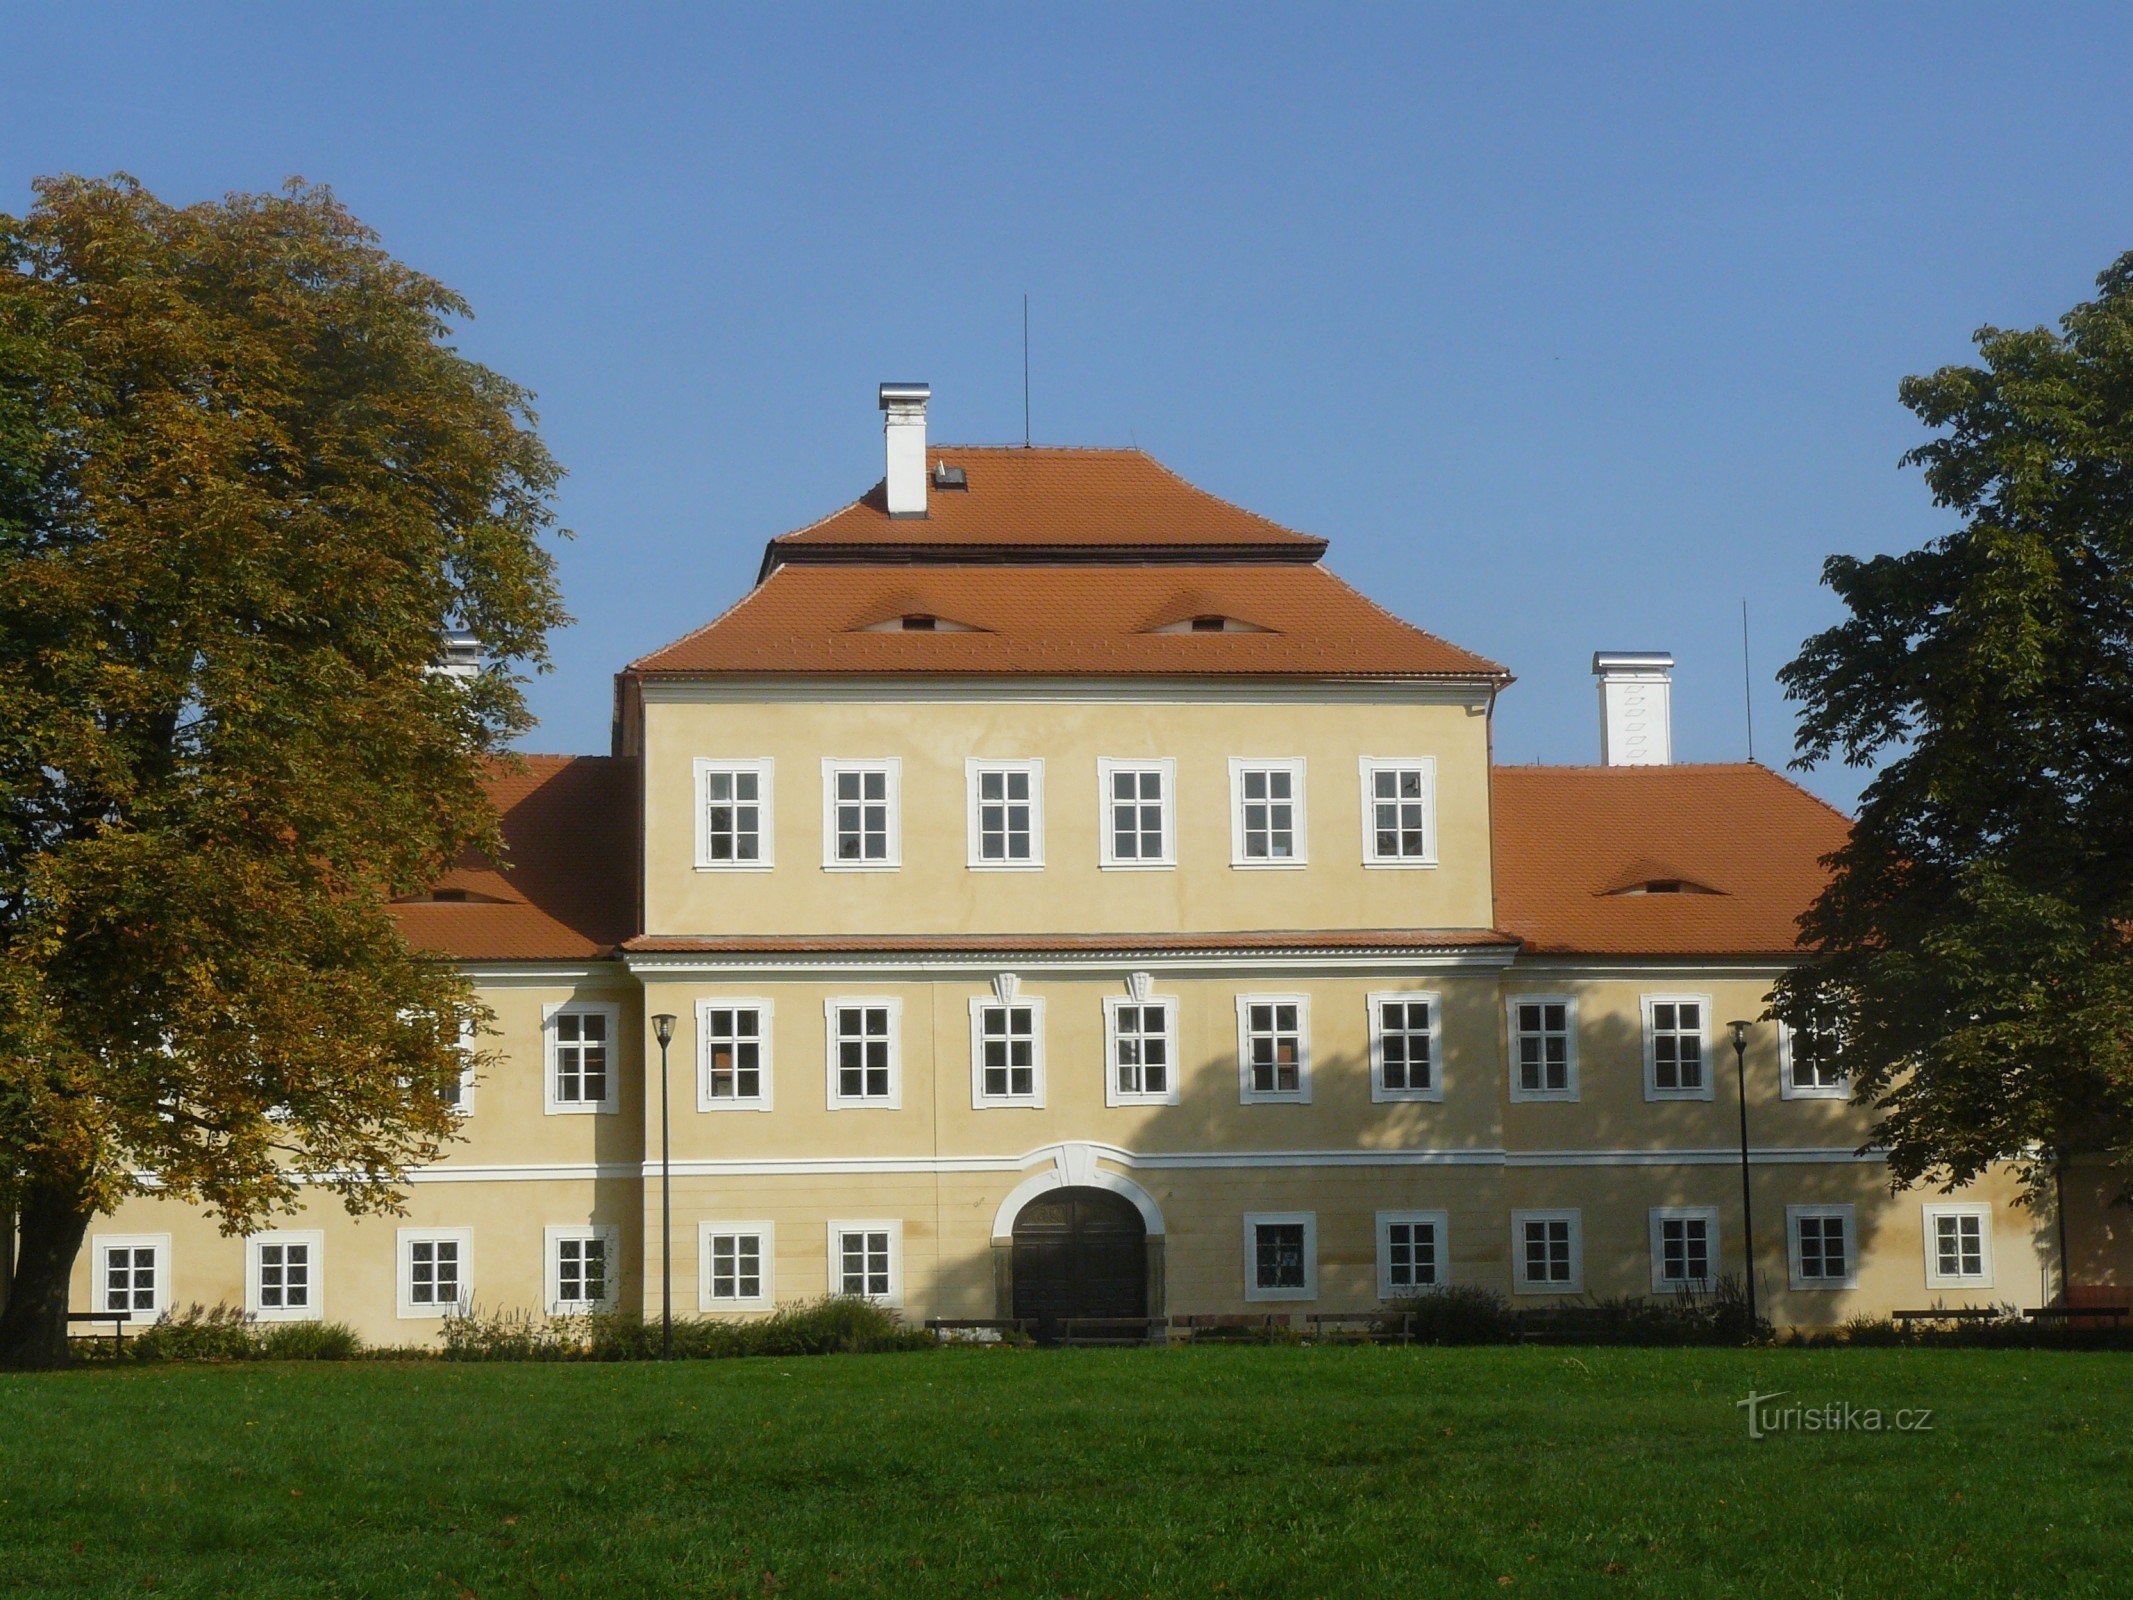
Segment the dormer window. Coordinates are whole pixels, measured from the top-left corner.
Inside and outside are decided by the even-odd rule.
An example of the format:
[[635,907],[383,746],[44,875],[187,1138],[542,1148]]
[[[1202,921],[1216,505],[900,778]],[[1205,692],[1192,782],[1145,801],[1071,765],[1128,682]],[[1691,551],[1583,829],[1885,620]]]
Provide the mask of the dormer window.
[[904,615],[901,619],[901,631],[933,632],[938,630],[938,620],[934,615],[916,613]]
[[1147,631],[1161,635],[1186,634],[1201,635],[1230,634],[1262,634],[1272,630],[1224,613],[1199,611],[1161,623]]
[[1218,633],[1226,631],[1226,619],[1218,615],[1203,615],[1191,618],[1190,631],[1194,633]]
[[1626,897],[1656,895],[1717,895],[1724,892],[1693,880],[1679,878],[1654,878],[1638,880],[1602,891],[1608,897]]
[[879,620],[861,624],[854,631],[873,633],[967,633],[981,631],[970,624],[912,605],[912,600],[924,601],[915,596],[901,604],[913,606],[910,610],[897,609]]

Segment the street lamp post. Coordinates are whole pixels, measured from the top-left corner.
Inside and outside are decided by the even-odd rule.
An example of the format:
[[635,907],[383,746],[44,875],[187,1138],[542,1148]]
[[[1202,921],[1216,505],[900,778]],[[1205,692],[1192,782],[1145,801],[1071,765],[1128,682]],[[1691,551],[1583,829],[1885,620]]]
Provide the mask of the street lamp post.
[[1728,1024],[1735,1051],[1739,1092],[1739,1119],[1740,1163],[1743,1205],[1743,1240],[1747,1321],[1751,1337],[1757,1323],[1754,1239],[1746,1092],[1745,1053],[1750,1027],[1749,1022],[1737,1020]]
[[670,1114],[668,1084],[668,1053],[676,1022],[675,1015],[663,1013],[652,1016],[651,1022],[660,1051],[661,1166],[662,1178],[661,1214],[662,1220],[662,1360],[671,1360],[673,1352],[672,1317]]

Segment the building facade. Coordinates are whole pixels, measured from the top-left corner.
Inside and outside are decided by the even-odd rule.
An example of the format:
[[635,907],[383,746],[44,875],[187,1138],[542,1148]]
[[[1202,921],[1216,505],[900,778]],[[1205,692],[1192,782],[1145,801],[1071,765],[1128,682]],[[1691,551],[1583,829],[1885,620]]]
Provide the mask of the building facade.
[[[1746,1270],[1733,1021],[1744,1021],[1754,1272],[1764,1310],[1780,1325],[1823,1325],[1912,1304],[2044,1304],[2060,1287],[2058,1225],[1997,1176],[1956,1194],[1892,1192],[1837,1064],[1797,1049],[1763,1013],[1846,819],[1764,767],[1672,764],[1664,656],[1599,656],[1605,765],[1570,768],[1496,766],[1489,736],[1504,669],[1392,617],[1324,568],[1325,544],[1204,494],[1137,451],[929,447],[921,387],[884,386],[886,477],[858,502],[770,544],[755,588],[718,619],[620,673],[612,755],[533,759],[497,780],[510,868],[470,860],[399,912],[410,938],[470,971],[496,1019],[460,1092],[465,1138],[410,1182],[405,1216],[349,1220],[329,1197],[267,1233],[231,1240],[190,1210],[143,1197],[91,1228],[74,1304],[150,1315],[189,1302],[242,1304],[262,1318],[331,1317],[380,1342],[420,1342],[456,1307],[658,1310],[669,1274],[677,1313],[745,1316],[829,1294],[865,1294],[917,1318],[1363,1310],[1437,1284],[1481,1283],[1528,1305],[1701,1286]],[[2126,1255],[2110,1214],[2091,1202],[2068,1225],[2076,1274],[2106,1280]],[[670,1160],[662,1166],[662,1015]]]

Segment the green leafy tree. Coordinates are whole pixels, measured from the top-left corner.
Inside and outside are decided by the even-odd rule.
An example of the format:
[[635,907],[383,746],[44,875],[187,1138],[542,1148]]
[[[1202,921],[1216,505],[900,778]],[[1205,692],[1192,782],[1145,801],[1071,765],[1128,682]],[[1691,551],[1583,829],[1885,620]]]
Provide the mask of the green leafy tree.
[[1961,1183],[1996,1161],[2015,1162],[2033,1191],[2045,1188],[2069,1154],[2111,1160],[2123,1178],[2133,1151],[2133,491],[2133,253],[2101,275],[2098,295],[2049,328],[1979,331],[1979,362],[1906,380],[1901,399],[1937,435],[1906,456],[1961,527],[1907,554],[1829,560],[1824,578],[1849,608],[1849,619],[1809,640],[1781,678],[1804,708],[1796,764],[1878,765],[1851,838],[1803,929],[1822,957],[1781,986],[1776,1011],[1809,1037],[1841,1048],[1857,1092],[1873,1105],[1896,1182]]
[[[19,1250],[0,1333],[0,1363],[63,1360],[68,1277],[91,1217],[148,1188],[210,1208],[231,1232],[255,1226],[315,1182],[357,1211],[396,1207],[399,1178],[452,1135],[443,1093],[462,1071],[461,1032],[483,1018],[463,978],[406,947],[385,906],[430,882],[464,846],[499,847],[482,773],[528,720],[511,664],[544,664],[546,632],[562,619],[543,535],[559,471],[532,429],[527,393],[454,350],[448,324],[470,313],[457,294],[394,260],[324,189],[302,185],[176,209],[125,178],[42,180],[27,215],[0,218],[0,1209],[16,1212]],[[427,673],[447,626],[475,631],[496,666],[468,684]]]

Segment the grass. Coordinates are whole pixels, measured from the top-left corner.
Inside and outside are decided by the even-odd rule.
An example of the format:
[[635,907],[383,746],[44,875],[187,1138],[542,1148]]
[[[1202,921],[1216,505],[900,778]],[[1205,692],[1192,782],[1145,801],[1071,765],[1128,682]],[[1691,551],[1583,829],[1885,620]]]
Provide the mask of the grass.
[[[328,1597],[1127,1596],[2121,1596],[2127,1593],[2126,1485],[2133,1480],[2133,1366],[2124,1355],[2055,1352],[1205,1348],[1173,1351],[999,1352],[580,1366],[416,1363],[169,1365],[0,1378],[0,1595]],[[1933,1408],[1931,1431],[1748,1436],[1737,1400],[1751,1389],[1858,1407]]]

